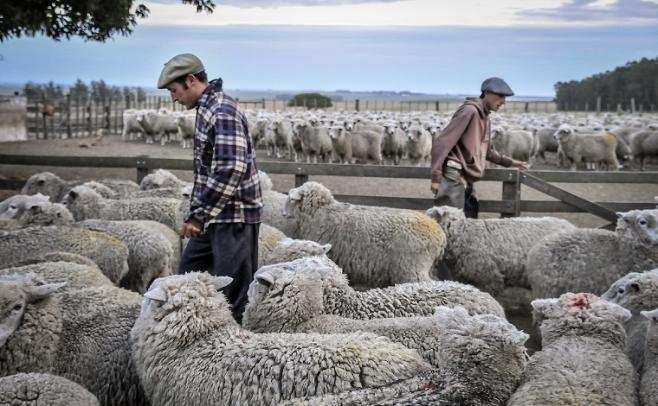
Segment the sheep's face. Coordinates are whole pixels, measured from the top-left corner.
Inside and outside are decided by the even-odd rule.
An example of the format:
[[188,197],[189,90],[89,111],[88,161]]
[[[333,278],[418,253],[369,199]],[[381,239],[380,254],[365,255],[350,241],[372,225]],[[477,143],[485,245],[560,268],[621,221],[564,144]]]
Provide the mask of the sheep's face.
[[658,354],[658,309],[652,309],[654,310],[640,312],[642,316],[648,320],[648,325],[646,341],[646,346],[645,353],[650,354]]
[[12,275],[6,278],[0,279],[0,348],[2,348],[11,336],[18,328],[20,325],[28,305],[35,302],[46,298],[59,289],[66,285],[66,283],[46,284],[34,277],[33,273],[28,275]]
[[434,206],[426,211],[426,214],[440,224],[445,231],[449,233],[455,233],[461,231],[465,222],[466,218],[463,210],[449,206]]
[[18,216],[19,223],[23,225],[39,225],[43,226],[56,225],[63,225],[70,224],[74,222],[73,216],[67,208],[60,204],[54,203],[27,203],[24,210],[22,210]]
[[51,196],[57,195],[57,193],[63,184],[62,180],[54,174],[49,172],[44,172],[38,174],[32,175],[28,180],[22,189],[21,194],[28,195],[33,195],[39,193],[43,193],[44,195]]
[[293,218],[297,217],[298,212],[301,211],[308,214],[312,213],[319,208],[331,204],[335,201],[330,191],[326,187],[319,183],[310,181],[299,187],[290,190],[284,206],[283,213],[283,217]]
[[340,127],[330,127],[328,133],[329,137],[334,141],[338,141],[343,138],[345,138],[344,128]]
[[320,244],[314,241],[293,239],[286,237],[279,241],[277,245],[270,254],[270,258],[275,258],[275,260],[281,262],[286,261],[286,262],[301,258],[325,255],[331,250],[331,244]]
[[566,141],[569,137],[573,135],[574,131],[571,127],[566,125],[561,125],[558,129],[554,134],[555,139],[558,141]]
[[618,213],[618,218],[616,230],[617,234],[623,237],[631,239],[646,247],[658,247],[658,209],[651,209],[647,210],[634,210],[623,213]]
[[627,309],[636,311],[646,309],[658,305],[658,269],[641,273],[630,273],[621,278],[612,285],[601,297],[603,299],[619,305]]
[[533,315],[536,323],[540,325],[542,344],[546,346],[562,336],[593,336],[605,339],[621,347],[625,346],[626,333],[623,325],[631,316],[630,312],[622,307],[610,302],[605,301],[590,293],[565,293],[558,299],[542,299],[534,300],[531,304],[534,311]]
[[497,128],[493,128],[491,132],[491,138],[492,140],[500,137],[503,135],[503,129],[499,127],[495,127]]

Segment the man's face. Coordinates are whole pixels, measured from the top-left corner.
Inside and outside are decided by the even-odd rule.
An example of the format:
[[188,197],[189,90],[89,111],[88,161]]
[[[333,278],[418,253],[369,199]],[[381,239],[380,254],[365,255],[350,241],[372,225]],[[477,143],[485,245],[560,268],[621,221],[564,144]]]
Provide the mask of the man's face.
[[194,87],[188,85],[186,86],[178,82],[174,81],[166,87],[169,92],[171,97],[174,102],[177,102],[183,105],[188,109],[192,109],[195,105],[197,101],[198,97],[197,92],[194,91]]
[[505,104],[506,96],[493,93],[486,93],[484,99],[485,102],[489,110],[492,111],[497,112],[501,106]]

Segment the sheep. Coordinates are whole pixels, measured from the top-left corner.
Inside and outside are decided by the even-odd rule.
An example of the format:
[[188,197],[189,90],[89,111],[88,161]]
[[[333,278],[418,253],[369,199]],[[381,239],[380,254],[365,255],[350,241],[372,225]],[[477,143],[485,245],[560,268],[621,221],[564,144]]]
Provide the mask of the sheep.
[[13,218],[19,209],[23,207],[28,203],[45,202],[50,202],[50,197],[42,194],[38,193],[34,195],[25,195],[21,194],[12,196],[0,202],[0,219]]
[[591,292],[598,295],[603,293],[615,281],[629,272],[640,272],[658,267],[658,235],[654,232],[658,227],[658,210],[635,210],[624,213],[618,213],[617,227],[615,232],[598,229],[581,229],[551,234],[534,245],[528,253],[526,268],[534,297],[554,297],[569,291]]
[[342,335],[296,334],[258,334],[242,329],[233,319],[226,299],[218,290],[229,284],[232,278],[214,277],[206,273],[193,272],[157,279],[145,295],[142,310],[131,332],[132,356],[145,391],[152,404],[206,405],[210,404],[248,404],[271,405],[296,397],[329,394],[357,388],[384,386],[428,371],[430,367],[417,353],[385,338],[365,333]]
[[195,132],[196,114],[194,113],[190,114],[182,113],[177,115],[176,116],[176,123],[178,127],[178,135],[180,139],[181,146],[183,149],[190,148],[195,136]]
[[[13,274],[34,274],[43,280],[48,283],[59,283],[66,282],[65,289],[82,289],[92,287],[109,286],[113,286],[112,282],[105,276],[95,264],[84,264],[69,262],[69,259],[59,259],[53,258],[53,255],[46,255],[37,262],[32,264],[0,269],[0,277]],[[68,253],[57,253],[60,257]],[[81,258],[86,257],[77,256]]]
[[284,216],[283,212],[285,207],[285,203],[287,199],[287,195],[273,190],[272,181],[265,172],[259,171],[259,178],[261,186],[263,202],[263,207],[261,219],[265,223],[279,230],[287,236],[295,237],[297,234],[297,226],[293,220]]
[[14,275],[0,278],[0,325],[5,326],[0,332],[0,376],[23,372],[45,372],[59,375],[81,385],[97,397],[102,405],[145,405],[146,401],[130,358],[129,332],[139,313],[140,298],[138,294],[114,287],[100,287],[59,292],[64,284],[47,284],[33,275]]
[[407,129],[407,140],[405,146],[408,158],[413,165],[421,166],[421,161],[426,164],[431,155],[432,141],[431,135],[420,125],[413,125]]
[[77,223],[76,226],[90,230],[102,232],[123,242],[129,250],[128,265],[129,270],[120,281],[119,286],[141,293],[145,292],[151,282],[158,277],[165,276],[172,273],[173,250],[170,241],[158,231],[146,227],[139,222],[123,221],[99,220],[92,219]]
[[523,375],[521,384],[508,402],[508,406],[551,405],[588,405],[633,406],[639,404],[636,392],[637,375],[624,350],[626,337],[623,325],[631,316],[628,310],[587,293],[567,293],[556,299],[533,300],[532,305],[540,322],[543,349],[531,357]]
[[632,134],[630,141],[630,146],[633,159],[638,162],[641,170],[645,170],[645,166],[647,158],[658,157],[658,132],[654,130],[645,130]]
[[606,165],[607,169],[618,170],[619,164],[616,155],[616,150],[618,142],[616,137],[612,134],[608,133],[589,133],[577,134],[570,125],[562,124],[554,134],[564,155],[571,163],[571,170],[576,170],[576,165],[582,161],[595,164],[602,163]]
[[446,234],[446,246],[443,261],[457,280],[471,284],[493,295],[499,295],[506,287],[516,287],[529,288],[526,269],[526,256],[531,247],[540,239],[549,234],[562,231],[575,230],[575,226],[565,220],[551,217],[533,218],[477,219],[466,219],[463,210],[447,206],[436,206],[427,210],[426,214],[437,221]]
[[178,189],[178,190],[191,184],[188,182],[182,181],[171,172],[164,169],[159,169],[154,172],[147,175],[143,178],[139,185],[139,189],[143,191],[148,190],[166,188]]
[[174,230],[178,230],[183,221],[183,208],[185,203],[178,199],[154,198],[145,198],[114,200],[102,198],[98,193],[84,186],[76,186],[66,195],[62,202],[78,221],[89,219],[122,220],[148,220],[157,221],[168,226]]
[[658,378],[658,309],[651,309],[653,310],[640,312],[643,317],[648,321],[646,335],[646,344],[643,363],[644,367],[639,390],[641,400],[643,405],[649,406],[658,404],[658,391],[655,385]]
[[277,263],[290,262],[297,259],[308,257],[325,255],[331,250],[331,244],[319,244],[313,241],[293,239],[285,237],[278,240],[275,246],[271,247],[263,256],[263,262],[259,261],[259,266],[275,264]]
[[301,325],[300,331],[326,334],[349,333],[360,331],[368,332],[387,337],[419,352],[433,367],[442,371],[441,375],[451,375],[468,386],[470,394],[468,404],[504,405],[518,384],[522,373],[526,365],[527,355],[524,344],[529,335],[519,331],[504,319],[490,315],[479,315],[469,316],[466,310],[459,306],[452,308],[441,306],[436,308],[435,315],[423,317],[404,317],[370,320],[357,320],[328,315],[315,318]]
[[329,127],[325,126],[316,127],[305,123],[304,125],[300,126],[300,136],[303,154],[306,156],[306,162],[309,163],[318,163],[318,156],[324,161],[331,161],[333,149],[331,138],[329,136]]
[[132,109],[127,109],[123,111],[123,122],[122,137],[122,141],[131,140],[135,139],[133,134],[137,133],[141,137],[144,133],[143,129],[137,120],[137,116],[142,112],[140,110]]
[[178,127],[175,116],[166,110],[161,109],[161,111],[149,110],[140,111],[137,115],[136,120],[141,126],[145,134],[147,144],[151,144],[159,140],[162,146],[164,146],[171,136],[178,133]]
[[293,148],[292,128],[289,121],[286,119],[275,119],[272,123],[274,147],[275,147],[275,152],[277,159],[282,157],[281,151],[285,151],[288,159],[297,161],[296,153]]
[[70,212],[64,205],[57,203],[52,203],[46,202],[27,203],[18,209],[14,214],[14,218],[19,226],[23,227],[41,225],[39,226],[62,225],[68,225],[74,222],[73,216]]
[[539,156],[545,163],[546,161],[545,152],[551,152],[558,153],[558,144],[557,139],[553,136],[558,129],[554,127],[552,128],[544,128],[536,129],[533,134],[534,138],[535,148],[532,159],[533,163]]
[[339,267],[325,256],[318,256],[261,267],[255,274],[248,291],[248,301],[243,318],[243,325],[250,330],[260,332],[294,332],[299,325],[313,318],[326,314],[355,319],[375,319],[396,317],[427,316],[432,314],[435,307],[441,305],[465,307],[470,314],[492,314],[496,316],[504,317],[504,310],[491,296],[471,286],[451,281],[432,281],[402,284],[384,289],[373,289],[362,292],[356,291],[348,285],[347,279]]
[[381,164],[383,160],[382,155],[382,141],[383,135],[379,132],[371,131],[361,129],[363,130],[353,130],[348,138],[351,144],[351,152],[352,160],[361,160],[366,161],[371,160],[378,164]]
[[353,284],[375,287],[387,286],[398,283],[422,281],[430,279],[430,271],[434,262],[441,257],[446,243],[445,236],[439,225],[427,216],[410,210],[352,205],[337,202],[326,187],[316,182],[307,182],[301,186],[290,190],[285,207],[286,216],[294,219],[297,226],[296,238],[315,241],[322,244],[330,243],[333,247],[329,255],[346,273]]
[[[60,202],[64,197],[73,187],[78,185],[83,182],[71,181],[65,181],[58,176],[50,172],[42,172],[30,176],[20,192],[25,195],[33,195],[39,193],[49,196],[51,201],[56,202]],[[133,181],[118,179],[103,179],[98,182],[106,186],[116,193],[122,196],[126,196],[133,192],[139,191],[139,186]]]
[[113,283],[118,284],[128,271],[128,249],[124,243],[103,233],[66,226],[50,226],[46,227],[30,227],[14,231],[0,233],[0,268],[14,266],[29,260],[39,258],[48,252],[61,251],[82,255],[94,261],[102,271]]
[[501,126],[499,126],[492,129],[491,134],[491,143],[495,150],[502,154],[521,161],[529,161],[534,154],[535,144],[535,140],[531,132],[520,130],[509,130]]
[[258,267],[259,267],[267,263],[266,259],[282,240],[287,239],[285,235],[277,229],[264,223],[261,223],[258,238]]
[[626,322],[625,326],[627,334],[627,347],[626,351],[637,371],[641,371],[644,358],[644,351],[647,327],[648,323],[646,318],[641,315],[641,311],[648,311],[658,308],[658,269],[653,269],[642,273],[632,272],[622,277],[611,285],[610,287],[600,298],[619,305],[625,308],[631,312],[632,318]]
[[383,157],[389,159],[395,165],[399,165],[406,152],[406,146],[407,136],[404,131],[393,123],[384,124],[384,133],[382,141],[382,153]]
[[352,151],[352,133],[348,131],[343,127],[330,127],[328,134],[332,142],[333,152],[339,163],[347,164],[352,163],[353,156]]
[[49,374],[33,373],[21,373],[0,378],[0,405],[24,406],[37,405],[60,406],[100,406],[97,398],[81,386],[69,380],[59,376]]

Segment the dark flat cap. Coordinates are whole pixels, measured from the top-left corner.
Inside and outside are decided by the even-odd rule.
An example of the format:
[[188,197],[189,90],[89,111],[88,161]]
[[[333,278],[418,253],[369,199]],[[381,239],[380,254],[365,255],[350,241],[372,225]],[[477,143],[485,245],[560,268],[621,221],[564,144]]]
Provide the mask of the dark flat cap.
[[157,86],[160,90],[164,88],[174,80],[186,75],[199,73],[205,69],[200,59],[194,55],[189,53],[183,53],[175,56],[166,63],[165,64],[158,80]]
[[492,77],[487,79],[482,83],[481,88],[481,92],[484,93],[489,92],[504,96],[513,96],[514,93],[507,83],[503,79],[496,77]]

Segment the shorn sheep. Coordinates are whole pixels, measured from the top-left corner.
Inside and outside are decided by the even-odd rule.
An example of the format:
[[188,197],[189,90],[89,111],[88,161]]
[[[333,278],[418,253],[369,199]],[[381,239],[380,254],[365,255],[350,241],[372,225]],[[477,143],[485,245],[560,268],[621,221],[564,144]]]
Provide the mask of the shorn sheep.
[[328,256],[337,263],[349,277],[351,283],[371,287],[382,287],[400,283],[430,280],[430,275],[434,262],[442,257],[446,241],[445,236],[439,225],[427,216],[413,211],[380,207],[370,207],[341,203],[335,200],[330,191],[318,182],[307,182],[301,186],[290,190],[285,208],[286,215],[294,219],[298,226],[297,238],[315,241],[321,244],[329,243],[333,246]]
[[249,300],[244,313],[243,325],[250,330],[262,332],[294,332],[303,323],[321,315],[333,315],[354,319],[374,319],[432,315],[436,306],[462,306],[471,314],[492,314],[504,318],[503,308],[488,294],[480,291],[472,286],[450,281],[431,281],[402,284],[382,289],[373,289],[361,292],[356,291],[349,286],[346,277],[336,265],[325,256],[298,259],[292,262],[271,265],[263,267],[257,271],[248,291]]
[[624,350],[626,337],[623,323],[631,317],[630,312],[620,306],[600,299],[589,293],[567,293],[556,299],[542,299],[531,302],[540,325],[543,346],[541,351],[533,354],[523,375],[521,384],[509,401],[508,406],[583,405],[635,406],[639,403],[636,391],[637,375]]
[[227,301],[219,289],[230,283],[231,278],[212,276],[206,273],[191,273],[157,279],[145,296],[141,313],[132,330],[133,358],[146,392],[153,405],[176,404],[192,406],[214,404],[244,404],[273,405],[283,400],[345,391],[357,388],[384,386],[428,371],[430,367],[417,353],[385,338],[363,333],[344,335],[280,334],[256,334],[243,329],[233,320]]
[[589,292],[599,295],[606,291],[613,282],[629,272],[641,272],[658,267],[658,209],[636,210],[618,214],[617,228],[615,232],[598,229],[582,229],[552,234],[535,244],[528,254],[527,263],[528,278],[535,298],[555,297],[566,292]]

